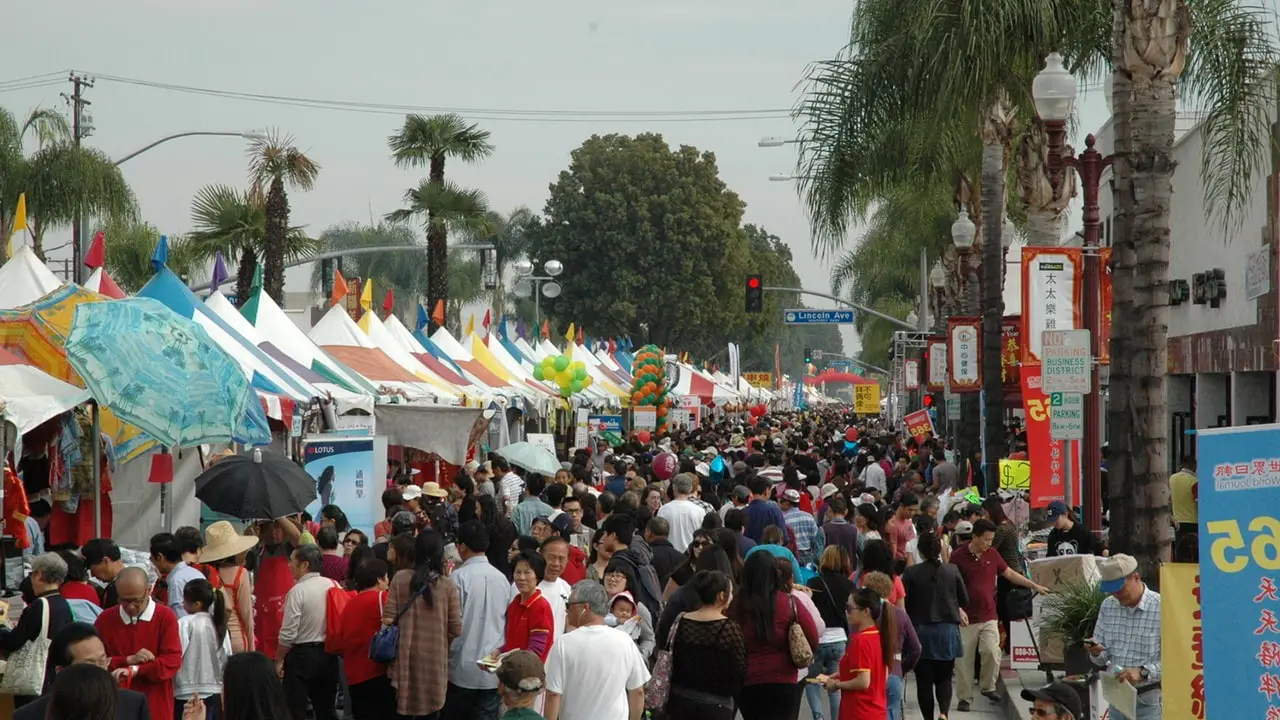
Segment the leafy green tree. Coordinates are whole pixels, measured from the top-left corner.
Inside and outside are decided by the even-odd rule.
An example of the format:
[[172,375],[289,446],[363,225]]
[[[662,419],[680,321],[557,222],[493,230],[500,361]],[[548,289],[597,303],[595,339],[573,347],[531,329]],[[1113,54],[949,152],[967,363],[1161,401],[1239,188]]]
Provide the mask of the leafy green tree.
[[[69,226],[82,215],[109,218],[130,218],[136,211],[136,201],[118,168],[104,153],[92,148],[75,146],[66,119],[60,112],[46,108],[36,108],[20,123],[9,110],[0,108],[0,237],[11,237],[19,195],[25,192],[27,219],[34,251],[39,258],[44,259],[43,239],[45,231]],[[8,242],[0,242],[0,263],[7,259]],[[27,155],[26,146],[29,141],[35,144],[34,152]]]
[[488,211],[487,202],[479,191],[461,189],[445,181],[446,160],[453,159],[472,164],[488,157],[495,151],[488,132],[454,114],[429,116],[407,115],[402,128],[387,139],[396,166],[410,168],[427,167],[429,176],[419,186],[406,192],[405,198],[408,209],[397,212],[401,218],[410,215],[424,215],[428,253],[428,310],[434,310],[438,300],[447,299],[448,283],[448,234],[452,229],[476,230],[474,223]]
[[297,190],[308,191],[313,188],[321,167],[295,146],[293,137],[274,130],[252,142],[248,151],[250,161],[251,195],[264,197],[266,236],[266,243],[261,254],[264,273],[263,289],[282,307],[284,302],[284,265],[291,249],[289,218],[290,214],[286,186]]
[[[109,221],[96,228],[105,234],[106,257],[105,270],[122,290],[129,294],[134,294],[148,282],[154,273],[151,264],[151,259],[161,234],[157,228],[149,223],[121,218]],[[169,252],[167,266],[181,278],[187,279],[207,268],[209,258],[203,255],[189,239],[180,235],[168,235]]]
[[748,269],[749,247],[740,225],[744,203],[720,180],[714,154],[688,146],[671,149],[660,134],[643,134],[633,137],[622,135],[593,136],[572,152],[570,165],[554,182],[544,211],[545,221],[532,236],[528,251],[533,258],[561,260],[567,269],[558,279],[564,291],[558,298],[542,300],[543,311],[565,325],[572,320],[595,336],[623,335],[708,357],[720,350],[745,323],[743,281]]
[[[193,244],[193,254],[207,260],[220,250],[228,262],[237,262],[236,285],[236,298],[242,300],[249,297],[253,278],[260,258],[266,255],[268,244],[266,200],[261,193],[241,191],[226,185],[209,185],[200,189],[193,199],[191,215],[192,230],[186,238]],[[307,236],[302,227],[288,227],[285,235],[284,257],[290,261],[311,256],[316,250],[316,241]]]

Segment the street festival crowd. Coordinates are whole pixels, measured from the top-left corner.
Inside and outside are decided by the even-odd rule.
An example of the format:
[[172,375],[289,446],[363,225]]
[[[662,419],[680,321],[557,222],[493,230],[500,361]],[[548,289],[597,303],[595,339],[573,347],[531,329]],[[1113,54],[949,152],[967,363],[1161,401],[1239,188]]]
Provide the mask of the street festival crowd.
[[[496,455],[468,464],[445,487],[390,466],[382,502],[387,514],[370,535],[351,527],[341,507],[253,524],[241,531],[226,521],[154,535],[147,551],[134,551],[101,537],[78,547],[42,548],[40,512],[33,509],[22,615],[0,634],[8,665],[0,692],[14,692],[18,720],[113,718],[267,720],[424,718],[505,720],[788,719],[806,702],[814,719],[895,720],[904,717],[904,674],[914,673],[917,706],[925,719],[961,717],[979,703],[1001,703],[999,672],[1011,622],[1032,593],[1047,592],[1025,575],[1025,542],[1004,498],[971,461],[963,475],[949,446],[930,435],[917,440],[876,420],[828,410],[776,413],[740,424],[712,423],[649,443],[647,437],[575,452],[552,478],[523,471]],[[1136,686],[1160,682],[1160,596],[1142,584],[1133,557],[1098,557],[1104,601],[1089,649],[1095,663]],[[1103,543],[1060,501],[1048,507],[1048,554],[1107,554]],[[1084,719],[1077,692],[1061,681],[1024,694],[1034,718]],[[1161,717],[1159,690],[1141,694],[1137,720]]]

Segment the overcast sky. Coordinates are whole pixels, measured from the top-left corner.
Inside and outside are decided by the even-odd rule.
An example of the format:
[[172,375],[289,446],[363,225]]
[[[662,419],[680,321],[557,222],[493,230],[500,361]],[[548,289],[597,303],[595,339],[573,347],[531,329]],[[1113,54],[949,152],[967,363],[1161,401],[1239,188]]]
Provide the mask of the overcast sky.
[[[769,181],[769,174],[791,171],[795,158],[792,148],[760,149],[755,144],[764,135],[794,136],[798,127],[782,113],[682,122],[658,122],[637,114],[664,111],[786,110],[794,106],[807,64],[833,56],[845,42],[852,3],[848,0],[807,0],[801,7],[773,0],[649,0],[639,3],[557,0],[551,2],[387,0],[359,5],[331,0],[222,0],[215,2],[160,0],[61,0],[24,6],[21,32],[9,33],[0,48],[1,81],[54,72],[49,84],[21,89],[0,85],[0,103],[19,115],[38,105],[63,107],[60,93],[71,92],[64,72],[71,68],[99,77],[88,94],[96,132],[87,142],[118,158],[164,135],[193,130],[234,131],[276,127],[295,134],[298,145],[323,166],[316,190],[291,195],[292,219],[317,233],[334,223],[376,219],[399,207],[401,194],[420,174],[392,167],[385,138],[400,125],[405,109],[343,111],[218,97],[130,84],[110,77],[265,95],[431,108],[458,108],[493,132],[494,157],[475,167],[450,166],[450,178],[486,191],[494,208],[505,211],[522,204],[541,212],[550,182],[568,163],[569,152],[592,133],[659,131],[673,144],[690,144],[716,153],[723,178],[747,203],[745,221],[761,225],[790,243],[805,288],[829,293],[827,266],[809,250],[808,225],[792,184]],[[168,143],[122,166],[148,220],[169,234],[186,232],[192,195],[206,183],[245,184],[244,143],[238,138],[196,137]],[[553,120],[511,116],[510,110],[585,111]],[[1082,126],[1095,128],[1106,116],[1100,99],[1086,108]],[[592,118],[594,110],[634,114],[612,119]],[[847,352],[857,347],[853,332],[845,330]]]

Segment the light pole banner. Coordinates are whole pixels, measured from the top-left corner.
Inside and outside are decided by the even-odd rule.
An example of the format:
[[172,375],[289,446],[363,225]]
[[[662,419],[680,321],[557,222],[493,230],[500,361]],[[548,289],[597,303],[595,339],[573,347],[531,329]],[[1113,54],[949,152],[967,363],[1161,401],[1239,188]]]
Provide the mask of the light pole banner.
[[903,366],[905,388],[910,391],[917,390],[920,388],[919,370],[919,361],[912,359],[904,361]]
[[1022,249],[1022,302],[1021,363],[1040,363],[1041,333],[1046,330],[1082,329],[1081,300],[1083,273],[1083,257],[1081,248],[1027,247]]
[[943,391],[946,387],[947,381],[948,366],[947,362],[948,356],[946,338],[936,338],[929,340],[927,348],[928,355],[927,372],[928,390],[935,392]]
[[953,317],[948,319],[948,342],[949,378],[952,392],[957,393],[980,392],[982,383],[981,366],[981,319],[970,317]]

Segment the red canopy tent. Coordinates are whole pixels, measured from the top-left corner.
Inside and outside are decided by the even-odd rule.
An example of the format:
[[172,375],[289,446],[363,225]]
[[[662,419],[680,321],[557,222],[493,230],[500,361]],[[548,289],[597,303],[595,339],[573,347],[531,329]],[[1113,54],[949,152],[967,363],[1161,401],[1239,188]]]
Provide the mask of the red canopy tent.
[[833,384],[877,384],[877,381],[857,375],[852,373],[828,371],[818,375],[805,377],[806,384],[810,385]]

